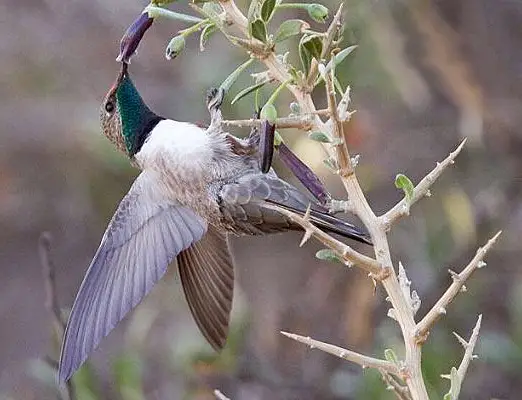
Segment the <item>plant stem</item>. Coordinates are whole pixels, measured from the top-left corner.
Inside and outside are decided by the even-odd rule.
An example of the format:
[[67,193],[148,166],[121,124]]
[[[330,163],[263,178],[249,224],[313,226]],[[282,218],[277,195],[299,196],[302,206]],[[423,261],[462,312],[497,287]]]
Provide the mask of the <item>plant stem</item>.
[[210,23],[210,21],[208,18],[203,20],[188,28],[179,31],[179,35],[180,34],[186,37],[200,30]]
[[161,17],[173,20],[186,22],[191,23],[198,23],[204,20],[201,18],[184,14],[179,13],[160,7],[149,5],[143,10],[148,13],[149,17],[154,18]]

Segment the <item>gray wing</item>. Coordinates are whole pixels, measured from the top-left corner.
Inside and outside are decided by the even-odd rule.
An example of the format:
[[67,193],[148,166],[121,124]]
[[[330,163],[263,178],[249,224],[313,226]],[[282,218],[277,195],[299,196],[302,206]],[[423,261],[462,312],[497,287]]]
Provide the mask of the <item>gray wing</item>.
[[234,273],[233,264],[226,238],[213,227],[209,227],[207,234],[199,241],[180,253],[177,258],[179,267],[180,277],[187,301],[195,320],[203,335],[215,350],[222,349],[226,341],[233,295],[234,281]]
[[162,196],[154,177],[144,171],[136,180],[128,193],[121,202],[105,233],[78,292],[65,331],[59,367],[59,382],[65,381],[74,373],[101,341],[130,310],[134,308],[164,274],[169,263],[182,251],[201,238],[207,230],[207,222],[189,209],[169,201]]

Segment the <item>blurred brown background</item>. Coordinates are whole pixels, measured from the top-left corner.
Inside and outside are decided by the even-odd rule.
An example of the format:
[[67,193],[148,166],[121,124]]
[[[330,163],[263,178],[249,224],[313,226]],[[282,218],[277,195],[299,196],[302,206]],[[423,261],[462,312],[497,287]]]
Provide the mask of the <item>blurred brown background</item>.
[[[352,152],[363,155],[357,171],[376,212],[383,212],[402,197],[392,183],[397,172],[403,172],[416,182],[466,136],[469,144],[454,166],[433,189],[433,196],[419,204],[390,236],[396,261],[402,261],[422,299],[422,315],[450,281],[447,268],[458,270],[495,231],[505,230],[500,243],[488,257],[488,267],[479,271],[433,332],[424,352],[424,371],[431,390],[441,396],[450,385],[439,377],[459,361],[463,351],[451,334],[454,329],[467,338],[479,312],[485,314],[478,350],[480,359],[471,365],[461,398],[515,399],[522,390],[522,275],[520,270],[522,223],[522,134],[520,127],[522,120],[522,2],[505,0],[439,0],[367,1],[347,0],[345,41],[359,44],[358,50],[341,67],[341,82],[353,85],[355,116],[347,130]],[[117,75],[117,45],[124,30],[147,3],[140,1],[3,0],[0,9],[0,399],[53,399],[57,396],[51,371],[38,358],[57,355],[51,340],[51,319],[45,307],[42,276],[36,244],[41,231],[52,232],[59,300],[64,308],[69,307],[108,221],[136,173],[99,133],[98,114],[99,103]],[[401,350],[398,328],[386,316],[385,295],[360,272],[314,260],[315,242],[298,249],[299,235],[288,234],[259,239],[243,238],[233,240],[238,276],[232,332],[227,350],[218,358],[204,342],[189,314],[174,271],[100,347],[78,385],[79,399],[210,399],[212,389],[219,388],[233,399],[368,399],[393,398],[383,388],[379,376],[282,338],[277,332],[284,329],[379,356],[387,346]],[[185,52],[171,63],[163,58],[165,44],[184,24],[161,20],[148,32],[130,69],[143,96],[158,113],[180,120],[205,121],[204,90],[219,84],[245,56],[216,35],[205,52],[200,54],[196,37]],[[291,132],[285,137],[299,155],[322,173],[334,193],[343,195],[336,180],[321,168],[321,150],[314,144]],[[228,117],[248,117],[253,109],[248,100],[224,111]],[[280,99],[280,113],[288,112],[289,97]],[[188,11],[185,3],[175,3],[171,8]],[[280,174],[292,179],[278,164]],[[317,102],[324,103],[320,90]]]

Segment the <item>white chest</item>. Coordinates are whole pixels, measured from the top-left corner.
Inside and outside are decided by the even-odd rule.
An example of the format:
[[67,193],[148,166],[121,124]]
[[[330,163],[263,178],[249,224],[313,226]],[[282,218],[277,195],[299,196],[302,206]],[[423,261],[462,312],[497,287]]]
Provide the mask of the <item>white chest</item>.
[[209,168],[212,157],[212,147],[206,131],[192,124],[170,120],[167,119],[160,122],[152,131],[140,150],[135,157],[138,164],[142,169],[153,169],[171,173],[175,171],[184,174],[197,175]]

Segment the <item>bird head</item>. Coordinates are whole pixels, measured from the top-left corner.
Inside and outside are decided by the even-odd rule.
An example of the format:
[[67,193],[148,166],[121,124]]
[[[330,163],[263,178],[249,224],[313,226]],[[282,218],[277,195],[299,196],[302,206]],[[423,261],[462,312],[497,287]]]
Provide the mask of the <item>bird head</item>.
[[100,117],[101,127],[104,134],[117,148],[132,158],[141,148],[151,130],[163,119],[150,110],[141,97],[130,77],[128,73],[128,67],[126,63],[122,63],[122,67],[117,79],[105,97],[100,110]]

